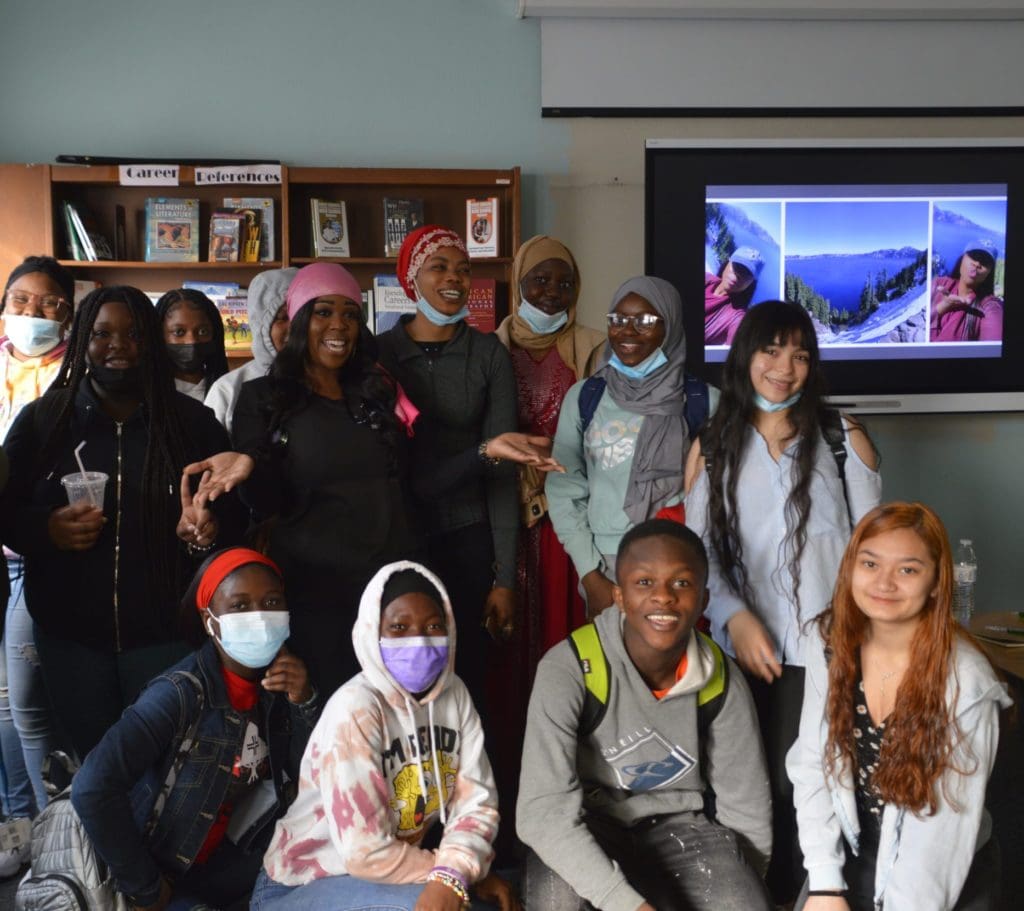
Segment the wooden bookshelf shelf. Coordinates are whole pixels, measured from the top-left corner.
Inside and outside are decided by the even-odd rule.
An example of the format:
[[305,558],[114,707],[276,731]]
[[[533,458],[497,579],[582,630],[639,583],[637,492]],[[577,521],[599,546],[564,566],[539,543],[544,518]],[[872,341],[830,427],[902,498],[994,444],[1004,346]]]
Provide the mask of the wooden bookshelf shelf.
[[69,268],[82,268],[106,270],[131,269],[140,269],[157,271],[166,270],[233,270],[243,269],[250,270],[254,273],[269,269],[282,268],[281,261],[259,263],[239,262],[212,262],[208,261],[190,262],[156,262],[113,260],[87,261],[70,260],[58,260],[61,264]]

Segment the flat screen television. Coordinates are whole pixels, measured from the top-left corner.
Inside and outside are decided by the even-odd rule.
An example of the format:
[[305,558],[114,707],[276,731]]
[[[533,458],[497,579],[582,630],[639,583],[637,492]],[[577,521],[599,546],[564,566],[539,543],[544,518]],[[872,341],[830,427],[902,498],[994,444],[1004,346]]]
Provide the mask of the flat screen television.
[[1024,410],[1024,317],[1005,303],[1024,282],[1024,142],[954,140],[750,142],[647,140],[645,170],[645,269],[674,283],[683,297],[689,370],[717,383],[732,334],[746,309],[766,300],[785,299],[802,303],[815,322],[832,400],[845,409],[866,412],[963,412]]

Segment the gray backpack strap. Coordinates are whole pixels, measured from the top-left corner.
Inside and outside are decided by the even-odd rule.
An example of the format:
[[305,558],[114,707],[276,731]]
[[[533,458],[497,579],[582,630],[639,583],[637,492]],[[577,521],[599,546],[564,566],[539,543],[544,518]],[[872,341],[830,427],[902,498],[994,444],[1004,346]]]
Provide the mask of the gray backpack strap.
[[195,690],[197,701],[191,722],[180,740],[163,785],[157,796],[143,835],[149,835],[157,823],[182,767],[193,747],[204,704],[204,693],[201,681],[191,672],[180,670],[170,675],[170,679],[175,680],[186,679]]

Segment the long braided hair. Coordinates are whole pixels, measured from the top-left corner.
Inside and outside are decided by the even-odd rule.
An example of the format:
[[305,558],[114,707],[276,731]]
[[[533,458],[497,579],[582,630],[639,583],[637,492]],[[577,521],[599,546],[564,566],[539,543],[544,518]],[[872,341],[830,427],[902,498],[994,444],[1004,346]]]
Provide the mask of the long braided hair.
[[207,392],[215,381],[228,372],[228,366],[225,348],[224,326],[220,313],[212,300],[204,293],[196,289],[179,288],[168,291],[157,301],[155,310],[162,334],[164,321],[171,310],[178,304],[203,313],[210,323],[211,333],[210,339],[216,349],[203,364],[203,378],[204,388]]
[[822,414],[824,410],[825,388],[816,334],[807,312],[799,304],[771,300],[750,308],[738,328],[724,366],[720,402],[700,441],[710,460],[708,518],[712,546],[730,588],[756,614],[756,601],[743,560],[737,488],[740,482],[740,465],[749,440],[756,409],[749,365],[757,352],[766,347],[793,341],[808,352],[809,370],[800,400],[789,409],[788,416],[796,442],[796,480],[785,504],[787,533],[779,552],[786,555],[799,617],[800,562],[807,538],[806,529],[811,507],[810,490],[817,445],[822,438]]
[[142,291],[130,286],[110,286],[94,290],[83,299],[75,315],[62,365],[47,395],[53,401],[54,417],[42,445],[38,464],[43,475],[54,469],[60,453],[67,444],[78,388],[88,376],[88,347],[95,322],[102,307],[108,303],[119,303],[130,310],[139,343],[139,396],[146,415],[147,442],[143,466],[141,510],[145,552],[154,589],[152,593],[176,598],[186,563],[178,548],[167,547],[167,536],[172,535],[179,516],[176,493],[186,461],[189,434],[176,402],[172,365],[164,349],[162,334],[152,303]]

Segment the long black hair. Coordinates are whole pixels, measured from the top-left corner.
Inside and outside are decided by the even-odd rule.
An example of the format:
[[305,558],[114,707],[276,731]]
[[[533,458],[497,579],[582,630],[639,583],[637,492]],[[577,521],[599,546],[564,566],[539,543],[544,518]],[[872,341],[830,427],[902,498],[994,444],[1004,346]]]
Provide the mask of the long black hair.
[[[383,434],[393,447],[401,430],[394,412],[397,394],[395,381],[377,364],[378,350],[376,340],[362,321],[355,349],[338,372],[345,402],[354,420],[368,423]],[[286,343],[277,354],[270,371],[274,391],[271,401],[269,431],[272,437],[281,429],[288,419],[307,405],[311,394],[306,368],[308,361],[308,333],[314,307],[315,299],[304,304],[292,318]]]
[[206,360],[203,365],[203,374],[204,390],[208,391],[215,381],[228,372],[223,322],[216,306],[208,296],[198,290],[181,288],[168,291],[156,302],[156,314],[162,331],[163,323],[171,309],[179,304],[201,311],[209,320],[211,327],[211,339],[216,349]]
[[142,291],[130,286],[109,286],[92,291],[82,301],[75,315],[61,368],[45,398],[52,400],[55,415],[41,448],[38,464],[43,475],[54,469],[60,453],[67,444],[78,389],[88,375],[87,351],[95,321],[103,305],[112,302],[122,303],[130,310],[139,339],[140,399],[146,413],[147,441],[142,477],[142,529],[149,573],[161,595],[176,597],[185,564],[179,547],[169,548],[165,538],[173,532],[179,517],[179,499],[175,496],[186,461],[188,430],[176,404],[172,365],[164,349],[161,327],[149,298]]
[[806,528],[811,507],[810,490],[817,446],[822,437],[825,386],[816,333],[809,315],[799,304],[768,300],[749,309],[739,325],[723,369],[720,401],[701,440],[710,461],[709,477],[708,520],[712,546],[731,591],[743,599],[749,610],[756,610],[756,600],[743,561],[737,489],[741,481],[740,468],[755,415],[754,389],[750,377],[750,363],[758,351],[775,344],[795,343],[809,354],[809,371],[799,400],[786,412],[797,444],[795,459],[797,476],[785,506],[787,533],[779,551],[787,556],[799,616],[800,561],[806,542]]

